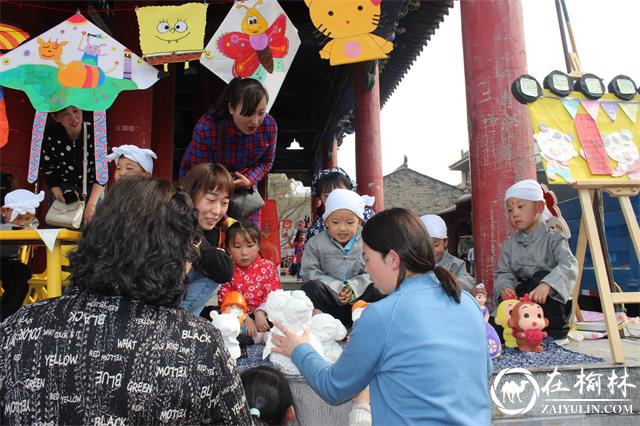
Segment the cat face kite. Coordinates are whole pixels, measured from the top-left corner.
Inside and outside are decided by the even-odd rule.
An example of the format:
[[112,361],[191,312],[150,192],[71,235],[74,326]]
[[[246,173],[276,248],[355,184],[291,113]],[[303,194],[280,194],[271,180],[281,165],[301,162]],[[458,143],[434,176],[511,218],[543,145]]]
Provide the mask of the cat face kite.
[[332,66],[386,58],[388,53],[393,49],[393,43],[371,33],[376,30],[380,21],[382,0],[305,0],[312,22],[322,34],[333,39],[324,45],[320,52],[321,58],[329,60]]
[[240,3],[234,4],[226,17],[206,47],[200,62],[226,82],[235,77],[251,77],[261,82],[266,88],[269,94],[269,110],[273,104],[300,44],[300,39],[295,28],[276,0],[257,0],[253,6]]
[[70,18],[28,42],[14,49],[5,55],[0,62],[0,85],[25,91],[35,109],[41,112],[54,112],[72,105],[85,110],[104,110],[110,107],[119,93],[124,90],[146,89],[157,81],[156,70],[146,63],[139,61],[137,56],[110,36],[77,13]]

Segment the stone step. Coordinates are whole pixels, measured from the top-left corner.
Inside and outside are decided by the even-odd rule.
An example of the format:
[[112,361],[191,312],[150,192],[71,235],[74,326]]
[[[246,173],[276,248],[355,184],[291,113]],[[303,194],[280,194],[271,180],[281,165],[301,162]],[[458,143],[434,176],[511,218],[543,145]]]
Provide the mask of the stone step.
[[568,420],[576,424],[597,424],[592,422],[603,416],[621,424],[629,419],[635,419],[634,425],[640,424],[640,366],[636,365],[623,366],[604,363],[585,366],[566,366],[547,368],[528,369],[519,368],[496,371],[490,380],[490,394],[492,401],[492,415],[494,423],[549,424],[549,420],[557,419],[564,425]]

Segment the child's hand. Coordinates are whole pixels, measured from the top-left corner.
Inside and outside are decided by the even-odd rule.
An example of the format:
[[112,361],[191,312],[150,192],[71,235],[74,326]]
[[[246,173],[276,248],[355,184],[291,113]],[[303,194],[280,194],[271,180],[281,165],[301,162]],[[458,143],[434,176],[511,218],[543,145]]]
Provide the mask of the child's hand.
[[353,295],[353,290],[348,286],[344,286],[339,294],[339,303],[342,305],[349,303]]
[[514,289],[510,288],[506,288],[501,291],[500,295],[503,300],[505,300],[509,298],[513,298],[516,297],[516,294]]
[[248,316],[247,316],[244,323],[244,326],[246,330],[246,334],[250,335],[252,338],[256,336],[257,330],[256,326],[252,318]]
[[261,310],[259,310],[255,312],[255,324],[258,332],[266,332],[270,330],[270,328],[267,320],[267,316],[265,312]]
[[541,305],[545,303],[550,293],[551,288],[548,284],[544,282],[540,282],[538,286],[534,290],[529,293],[530,300]]

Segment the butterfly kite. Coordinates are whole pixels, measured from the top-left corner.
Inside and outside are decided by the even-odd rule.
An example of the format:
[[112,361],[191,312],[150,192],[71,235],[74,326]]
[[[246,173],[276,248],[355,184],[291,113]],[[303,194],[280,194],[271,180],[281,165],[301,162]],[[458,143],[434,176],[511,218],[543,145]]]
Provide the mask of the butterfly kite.
[[199,61],[226,82],[235,77],[251,77],[261,82],[266,88],[270,96],[268,108],[272,106],[300,44],[300,40],[297,31],[276,0],[257,0],[253,6],[237,3],[233,6],[225,19],[205,48],[205,52]]

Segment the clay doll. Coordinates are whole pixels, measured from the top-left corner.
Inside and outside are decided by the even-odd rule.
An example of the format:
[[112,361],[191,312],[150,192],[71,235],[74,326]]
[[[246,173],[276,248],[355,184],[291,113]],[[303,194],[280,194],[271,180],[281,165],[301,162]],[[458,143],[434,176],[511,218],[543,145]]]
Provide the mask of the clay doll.
[[503,300],[499,305],[497,309],[495,319],[495,323],[503,328],[503,337],[505,346],[509,348],[514,348],[518,346],[512,330],[508,323],[513,307],[520,302],[514,297]]
[[211,311],[210,315],[213,325],[220,330],[224,343],[228,350],[232,358],[236,359],[241,356],[241,349],[237,338],[240,332],[240,324],[236,315],[228,313],[219,314],[215,311]]
[[520,351],[525,352],[542,352],[543,348],[541,344],[547,333],[542,330],[548,326],[549,322],[544,316],[543,308],[538,304],[530,301],[527,293],[518,304],[513,307],[508,323],[513,330],[513,334],[515,337]]
[[340,356],[343,349],[337,342],[342,340],[345,338],[347,331],[343,324],[338,320],[329,314],[324,313],[312,316],[310,323],[311,332],[316,336],[323,346],[324,354],[324,359],[328,362],[335,363]]
[[367,302],[363,300],[358,300],[352,307],[352,321],[355,323],[360,317],[365,308],[368,306],[368,302]]
[[238,319],[241,327],[242,326],[246,317],[247,305],[244,297],[241,292],[236,291],[232,291],[227,294],[224,300],[221,307],[221,312],[224,314],[230,314],[235,315]]
[[489,315],[488,307],[486,307],[487,293],[483,283],[479,283],[471,289],[471,293],[478,302],[480,304],[482,312],[485,318],[489,353],[492,358],[495,358],[501,354],[501,343],[498,335],[495,329],[488,323]]
[[[299,335],[303,334],[311,319],[313,310],[313,304],[302,290],[291,291],[290,295],[284,296],[277,291],[271,293],[268,297],[266,307],[269,318],[273,321],[280,322],[288,329]],[[301,374],[290,358],[281,354],[271,352],[271,338],[269,337],[263,353],[263,357],[269,355],[271,362],[287,374],[294,375]],[[310,344],[323,356],[322,346],[317,338],[312,333],[310,336]],[[277,327],[272,327],[272,333],[283,334]],[[283,306],[280,304],[287,298]]]
[[[289,293],[280,289],[270,293],[266,302],[265,307],[269,321],[273,322],[284,323],[284,307],[290,296]],[[271,341],[273,332],[282,336],[284,334],[274,325],[268,333],[266,338],[265,347],[263,351],[263,359],[267,358],[271,352],[272,345]]]

